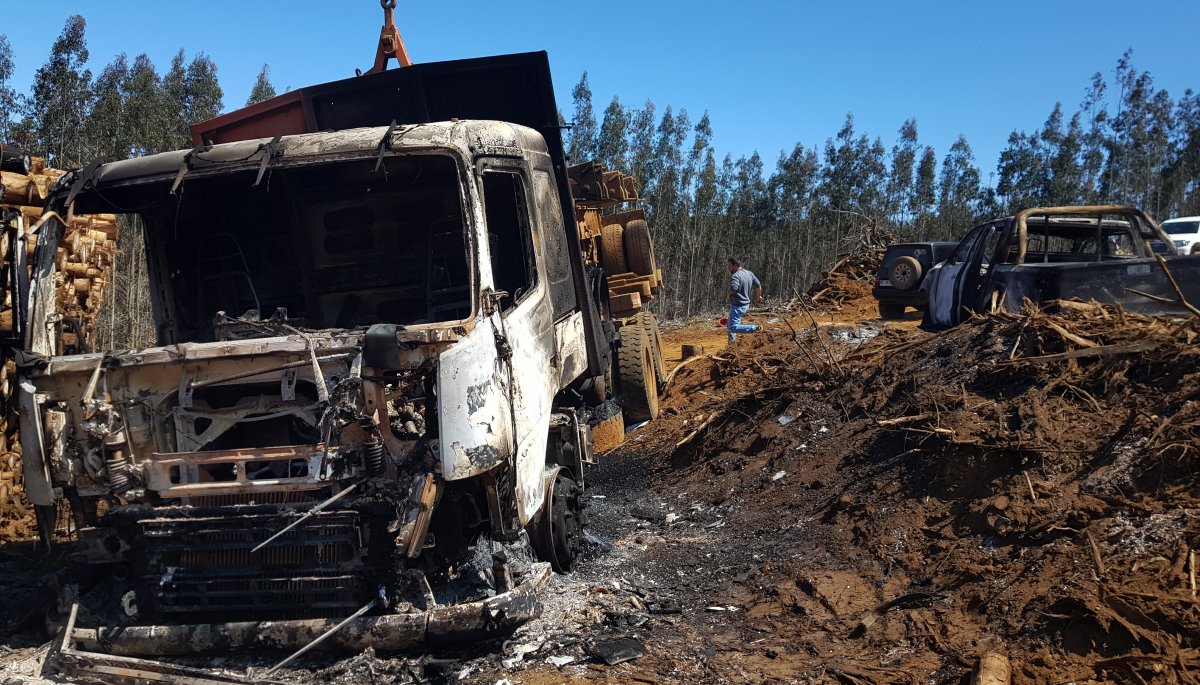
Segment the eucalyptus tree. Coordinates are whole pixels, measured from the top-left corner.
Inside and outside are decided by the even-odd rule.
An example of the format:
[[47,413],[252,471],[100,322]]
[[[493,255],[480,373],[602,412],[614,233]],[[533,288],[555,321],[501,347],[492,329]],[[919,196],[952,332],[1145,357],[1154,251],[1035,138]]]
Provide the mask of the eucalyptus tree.
[[20,101],[16,92],[11,85],[11,81],[15,67],[13,51],[6,35],[0,33],[0,142],[9,141],[20,114],[18,109]]
[[598,155],[598,130],[592,102],[592,93],[588,80],[588,72],[584,71],[579,81],[572,90],[573,116],[568,134],[567,154],[572,163],[595,161]]
[[944,239],[954,239],[965,233],[971,226],[976,218],[976,209],[983,196],[980,186],[981,179],[979,169],[975,166],[973,153],[965,137],[960,134],[943,159],[939,181],[937,236]]
[[45,64],[36,70],[34,75],[30,110],[35,138],[35,151],[44,155],[56,166],[67,168],[81,164],[86,156],[84,127],[91,104],[91,72],[86,66],[89,56],[85,38],[86,22],[81,15],[72,15],[67,20],[61,33],[52,45],[50,54]]
[[891,153],[891,161],[886,193],[886,213],[893,223],[899,225],[906,224],[910,219],[909,211],[914,183],[914,170],[918,145],[917,121],[911,118],[903,123],[898,132],[899,136],[898,142],[893,146]]
[[269,99],[276,97],[277,93],[275,88],[270,81],[269,75],[270,69],[269,64],[263,64],[258,73],[250,93],[246,102],[246,106],[250,106]]
[[598,158],[605,167],[612,170],[628,171],[629,129],[631,122],[630,115],[620,102],[618,97],[614,96],[604,112],[600,126],[597,146],[598,150]]

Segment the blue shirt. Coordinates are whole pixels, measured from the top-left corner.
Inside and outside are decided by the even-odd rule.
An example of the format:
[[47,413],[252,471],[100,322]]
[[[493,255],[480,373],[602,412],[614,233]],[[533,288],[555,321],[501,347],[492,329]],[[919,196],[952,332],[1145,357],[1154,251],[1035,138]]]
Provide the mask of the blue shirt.
[[738,306],[750,304],[750,294],[753,289],[762,287],[760,282],[754,274],[745,268],[741,268],[732,274],[729,287],[731,293],[729,299],[731,305]]

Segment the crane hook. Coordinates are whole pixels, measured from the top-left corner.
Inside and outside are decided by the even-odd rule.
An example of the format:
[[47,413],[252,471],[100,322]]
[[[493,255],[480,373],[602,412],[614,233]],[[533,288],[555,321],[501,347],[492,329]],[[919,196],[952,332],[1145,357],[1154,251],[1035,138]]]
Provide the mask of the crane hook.
[[396,6],[396,0],[380,0],[380,5],[384,12],[384,21],[380,34],[374,65],[367,73],[371,74],[385,71],[389,58],[395,58],[400,67],[410,66],[412,62],[409,58],[398,30],[395,25],[393,11]]

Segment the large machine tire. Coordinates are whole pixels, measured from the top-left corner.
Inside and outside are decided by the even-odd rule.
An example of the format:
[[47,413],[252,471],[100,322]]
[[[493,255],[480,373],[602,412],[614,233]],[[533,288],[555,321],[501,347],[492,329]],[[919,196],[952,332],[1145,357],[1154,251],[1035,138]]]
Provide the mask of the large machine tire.
[[622,345],[618,354],[621,394],[620,398],[626,419],[630,421],[644,421],[656,419],[658,413],[658,385],[654,370],[655,366],[649,338],[641,314],[621,328]]
[[623,241],[624,228],[619,224],[610,224],[603,227],[601,233],[601,262],[606,274],[614,275],[628,272]]
[[633,272],[642,276],[656,274],[657,268],[647,222],[643,220],[638,219],[629,221],[624,230],[624,245],[627,267]]

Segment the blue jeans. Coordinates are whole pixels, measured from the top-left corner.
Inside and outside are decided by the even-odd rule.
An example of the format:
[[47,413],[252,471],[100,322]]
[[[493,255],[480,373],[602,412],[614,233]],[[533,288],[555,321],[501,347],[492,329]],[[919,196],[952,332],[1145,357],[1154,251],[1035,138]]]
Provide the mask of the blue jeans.
[[744,324],[741,323],[742,318],[748,313],[749,304],[743,305],[731,305],[728,317],[728,342],[733,343],[736,339],[736,333],[752,333],[758,331],[758,327],[754,325]]

